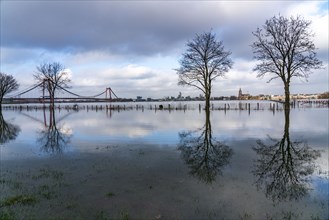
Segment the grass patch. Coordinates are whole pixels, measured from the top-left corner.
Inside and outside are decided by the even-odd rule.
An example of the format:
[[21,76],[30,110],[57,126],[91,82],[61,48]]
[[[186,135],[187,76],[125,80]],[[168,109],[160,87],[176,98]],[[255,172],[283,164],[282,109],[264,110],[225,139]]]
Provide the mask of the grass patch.
[[99,212],[95,215],[95,219],[100,220],[107,220],[108,219],[105,212],[103,210]]
[[47,169],[40,169],[40,174],[32,177],[32,179],[37,180],[43,178],[52,178],[56,180],[60,180],[63,179],[64,174],[63,173],[63,172],[55,170]]
[[37,200],[34,196],[28,195],[19,195],[17,196],[7,197],[5,200],[0,203],[0,207],[16,205],[17,204],[28,205],[32,205],[36,203],[37,201]]
[[119,219],[125,220],[129,220],[129,215],[127,211],[126,210],[122,210],[120,213],[120,218]]
[[8,211],[4,211],[0,210],[0,220],[14,220],[15,218],[15,216],[13,212]]
[[108,197],[112,197],[116,195],[115,194],[111,192],[110,192],[106,193],[107,198]]
[[10,188],[15,190],[23,188],[22,187],[22,183],[17,181],[10,180],[0,179],[0,184],[6,185],[5,184],[10,187]]
[[16,190],[23,188],[22,187],[22,183],[16,181],[12,181],[11,183],[11,187]]
[[42,185],[40,186],[39,187],[39,194],[43,197],[49,200],[55,197],[56,197],[56,193],[50,190],[52,189],[47,185]]
[[66,205],[66,209],[68,209],[68,210],[76,208],[76,204],[75,204],[72,202],[71,202]]

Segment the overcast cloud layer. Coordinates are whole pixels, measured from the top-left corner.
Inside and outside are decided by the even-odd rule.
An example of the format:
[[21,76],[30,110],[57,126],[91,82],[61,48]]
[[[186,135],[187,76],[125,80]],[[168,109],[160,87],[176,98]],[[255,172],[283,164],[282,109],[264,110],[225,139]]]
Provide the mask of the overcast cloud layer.
[[212,30],[216,35],[218,40],[222,40],[226,49],[231,51],[234,65],[224,78],[217,79],[213,96],[236,95],[239,88],[251,94],[284,94],[280,80],[266,84],[267,79],[257,79],[252,70],[256,62],[252,58],[251,44],[254,39],[251,33],[264,24],[267,19],[280,14],[288,17],[300,15],[312,22],[312,30],[315,34],[314,41],[318,50],[318,56],[323,62],[325,69],[314,71],[307,82],[295,78],[291,89],[292,93],[315,93],[328,91],[328,1],[322,1],[222,1],[100,1],[1,1],[1,71],[15,76],[23,89],[33,84],[33,75],[37,65],[45,61],[60,61],[70,70],[73,83],[72,90],[82,94],[98,93],[109,86],[121,97],[135,98],[138,94],[144,97],[160,98],[167,96],[177,96],[179,90],[185,95],[198,95],[200,92],[190,88],[177,86],[177,76],[174,69],[179,67],[178,61],[185,48],[186,42],[192,39],[196,34]]

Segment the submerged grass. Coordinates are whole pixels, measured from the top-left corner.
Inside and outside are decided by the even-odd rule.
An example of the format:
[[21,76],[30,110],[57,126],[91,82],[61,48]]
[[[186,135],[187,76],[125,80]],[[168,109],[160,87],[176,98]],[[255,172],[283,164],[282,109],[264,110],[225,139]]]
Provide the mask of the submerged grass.
[[106,214],[102,209],[100,212],[99,212],[95,215],[95,219],[100,220],[105,220],[109,219]]
[[32,179],[37,180],[43,178],[52,178],[56,180],[60,180],[62,179],[64,175],[63,172],[55,170],[47,169],[40,169],[40,174],[38,175],[33,176]]
[[23,184],[20,182],[12,180],[1,179],[0,182],[1,185],[6,185],[10,187],[10,188],[14,190],[18,190],[21,189]]
[[36,197],[32,195],[16,195],[18,196],[13,196],[5,198],[4,201],[0,202],[0,207],[10,206],[18,204],[27,205],[32,205],[36,203],[37,201]]
[[12,211],[4,210],[0,210],[0,220],[12,220],[16,219],[14,213]]
[[120,215],[119,219],[124,220],[129,220],[129,215],[127,211],[126,210],[122,210],[120,213]]
[[51,191],[51,188],[47,185],[43,185],[39,186],[39,188],[38,193],[43,197],[49,200],[56,197],[56,193],[53,191]]
[[115,194],[111,192],[109,192],[105,195],[108,197],[112,197],[116,195]]

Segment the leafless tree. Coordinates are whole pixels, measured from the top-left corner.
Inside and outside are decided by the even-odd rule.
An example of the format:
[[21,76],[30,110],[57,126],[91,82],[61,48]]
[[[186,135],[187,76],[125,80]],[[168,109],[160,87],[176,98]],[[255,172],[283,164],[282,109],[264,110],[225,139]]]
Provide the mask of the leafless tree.
[[19,87],[19,85],[16,80],[12,75],[10,75],[0,72],[0,106],[1,106],[3,99],[4,95],[5,95],[14,91],[18,89]]
[[49,94],[52,104],[54,103],[55,94],[56,90],[60,87],[65,88],[69,88],[69,82],[70,84],[71,80],[69,77],[68,73],[65,68],[61,63],[57,62],[52,62],[54,63],[43,63],[36,67],[37,68],[37,72],[34,76],[35,80],[39,83],[43,83],[43,89],[47,90]]
[[219,76],[223,76],[232,67],[233,63],[229,57],[232,53],[228,51],[225,51],[222,41],[217,42],[215,34],[208,32],[196,36],[192,41],[187,42],[187,49],[185,53],[183,53],[182,58],[179,62],[180,62],[180,68],[176,70],[179,77],[178,85],[186,85],[191,86],[197,88],[203,92],[205,96],[206,102],[206,110],[210,108],[210,103],[212,84],[213,80]]
[[262,77],[267,74],[272,74],[273,76],[268,82],[274,79],[279,78],[283,81],[285,93],[285,104],[286,108],[290,108],[290,84],[292,77],[297,77],[307,79],[311,73],[311,70],[322,68],[322,62],[316,58],[316,47],[311,39],[314,35],[309,29],[311,22],[307,21],[300,17],[296,17],[286,18],[282,16],[276,17],[275,16],[265,22],[263,29],[259,28],[252,34],[256,37],[256,41],[251,45],[254,53],[254,58],[261,61],[253,70],[258,72],[257,77]]

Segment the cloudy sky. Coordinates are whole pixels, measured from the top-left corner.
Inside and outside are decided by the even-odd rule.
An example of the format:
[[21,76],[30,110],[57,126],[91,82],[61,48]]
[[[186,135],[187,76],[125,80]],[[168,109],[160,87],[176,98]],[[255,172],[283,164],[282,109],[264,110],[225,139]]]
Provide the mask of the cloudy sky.
[[15,76],[23,89],[34,84],[33,75],[38,64],[45,62],[60,62],[69,70],[72,81],[72,91],[85,95],[97,94],[110,86],[119,97],[134,98],[138,95],[145,97],[160,98],[167,96],[177,96],[180,90],[184,96],[201,94],[196,89],[176,85],[178,78],[175,69],[179,67],[179,60],[186,47],[187,41],[193,39],[195,34],[211,31],[216,34],[217,39],[223,41],[225,49],[232,51],[233,68],[227,73],[225,78],[217,78],[214,87],[213,96],[237,95],[239,88],[251,94],[283,94],[282,82],[278,80],[266,83],[269,78],[258,79],[252,70],[256,63],[250,46],[254,39],[251,33],[263,25],[267,19],[280,14],[287,17],[301,15],[304,19],[312,21],[311,29],[315,33],[314,42],[317,48],[318,58],[323,61],[324,68],[313,72],[308,81],[295,78],[291,86],[291,93],[319,93],[328,91],[328,1],[150,1],[50,1],[13,1],[1,0],[1,71]]

